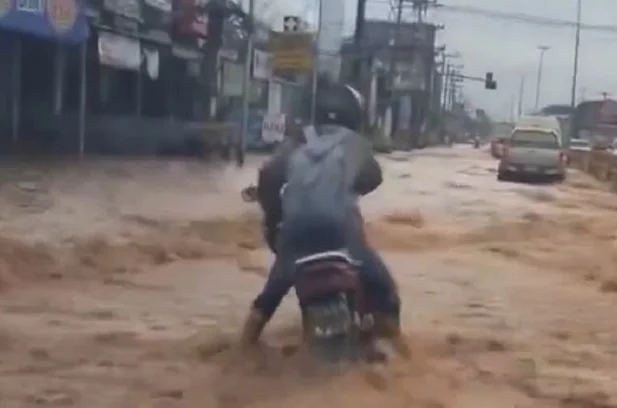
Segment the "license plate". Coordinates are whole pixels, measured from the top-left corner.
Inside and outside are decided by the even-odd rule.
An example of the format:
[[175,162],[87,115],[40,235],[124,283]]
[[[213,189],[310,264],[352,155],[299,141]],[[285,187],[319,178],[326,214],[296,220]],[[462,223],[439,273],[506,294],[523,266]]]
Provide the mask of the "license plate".
[[530,172],[538,172],[539,170],[540,169],[536,166],[525,166],[524,169],[525,171]]
[[334,299],[316,304],[310,305],[306,308],[306,317],[311,325],[310,329],[315,337],[327,338],[345,333],[349,330],[351,322],[351,317],[346,302],[342,299],[335,299]]

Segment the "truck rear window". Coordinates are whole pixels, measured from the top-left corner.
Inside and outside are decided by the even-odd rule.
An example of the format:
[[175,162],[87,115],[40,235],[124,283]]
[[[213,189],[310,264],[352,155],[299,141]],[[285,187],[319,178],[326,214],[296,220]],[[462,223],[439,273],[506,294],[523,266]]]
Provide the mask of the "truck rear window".
[[555,149],[559,149],[559,142],[556,135],[550,132],[545,132],[530,130],[518,130],[513,133],[510,139],[511,145],[514,147],[525,147]]

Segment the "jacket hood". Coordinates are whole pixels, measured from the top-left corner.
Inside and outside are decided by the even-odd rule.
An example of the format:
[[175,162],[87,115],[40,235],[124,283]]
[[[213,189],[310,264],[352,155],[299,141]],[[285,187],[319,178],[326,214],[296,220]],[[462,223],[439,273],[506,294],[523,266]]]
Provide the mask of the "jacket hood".
[[314,161],[318,161],[330,151],[338,145],[343,143],[344,138],[349,132],[349,130],[345,128],[337,126],[329,126],[319,129],[319,137],[307,139],[307,147],[306,152],[310,159]]

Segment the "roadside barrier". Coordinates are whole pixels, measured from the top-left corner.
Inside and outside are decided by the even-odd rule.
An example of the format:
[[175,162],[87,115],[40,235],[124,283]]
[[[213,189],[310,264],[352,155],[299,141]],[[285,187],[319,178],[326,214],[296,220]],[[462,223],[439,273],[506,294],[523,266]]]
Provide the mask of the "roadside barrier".
[[580,151],[572,150],[569,154],[569,166],[580,170],[591,175],[595,178],[600,181],[609,183],[613,191],[617,192],[617,155],[616,155],[609,151],[600,150],[594,151]]

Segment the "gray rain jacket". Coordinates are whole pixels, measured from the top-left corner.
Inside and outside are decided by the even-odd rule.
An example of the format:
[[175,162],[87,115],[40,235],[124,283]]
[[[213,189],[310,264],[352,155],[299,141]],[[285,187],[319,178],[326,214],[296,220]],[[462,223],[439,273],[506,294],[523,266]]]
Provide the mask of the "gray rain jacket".
[[[266,239],[271,249],[275,251],[275,245],[277,230],[282,218],[281,198],[280,193],[282,187],[287,181],[287,170],[290,158],[293,153],[301,144],[296,141],[289,139],[284,141],[271,158],[262,167],[259,172],[257,190],[258,201],[264,212],[264,225],[266,233]],[[339,126],[328,125],[321,127],[318,131],[319,137],[332,137],[342,145],[347,163],[347,167],[352,175],[354,192],[359,195],[365,195],[375,190],[382,182],[382,172],[379,164],[373,155],[372,146],[370,142],[355,132]]]

